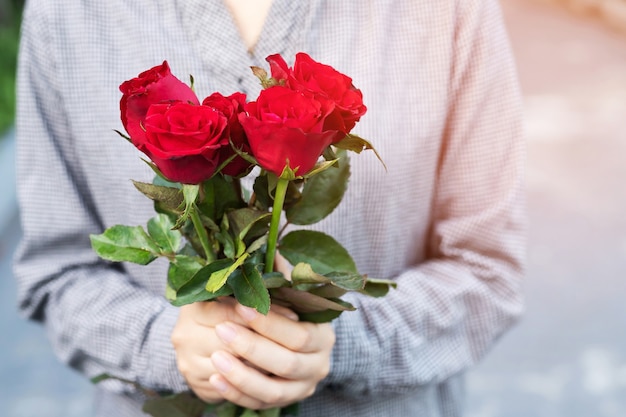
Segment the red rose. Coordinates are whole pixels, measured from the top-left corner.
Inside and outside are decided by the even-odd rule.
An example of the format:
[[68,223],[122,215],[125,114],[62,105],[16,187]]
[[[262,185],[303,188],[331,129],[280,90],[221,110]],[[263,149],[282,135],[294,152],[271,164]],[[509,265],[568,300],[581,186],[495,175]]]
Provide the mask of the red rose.
[[353,86],[351,78],[337,71],[330,66],[316,62],[308,55],[304,53],[297,53],[293,69],[289,68],[283,58],[279,55],[272,55],[267,58],[271,69],[272,77],[278,80],[285,80],[287,86],[293,89],[309,91],[317,96],[321,96],[335,103],[335,110],[325,119],[324,130],[335,130],[339,132],[333,142],[340,140],[352,130],[357,122],[366,111],[362,98],[362,92]]
[[328,101],[315,99],[312,95],[297,91],[281,86],[275,86],[267,89],[262,90],[256,102],[250,102],[245,107],[247,114],[240,114],[239,119],[247,135],[252,152],[261,167],[280,176],[288,162],[291,169],[301,176],[312,169],[323,152],[330,144],[336,132],[322,130],[324,121],[333,108],[333,104]]
[[[204,99],[202,105],[211,107],[221,113],[227,118],[228,124],[228,134],[233,145],[238,149],[246,153],[250,153],[250,149],[245,132],[239,121],[238,115],[244,112],[244,108],[246,101],[246,95],[238,92],[226,97],[217,92]],[[240,156],[236,156],[228,165],[223,168],[222,172],[227,175],[238,177],[249,171],[252,165]],[[234,152],[231,146],[223,147],[220,153],[220,164],[232,156]]]
[[119,86],[123,95],[120,101],[121,119],[124,126],[134,144],[145,142],[144,121],[149,108],[152,104],[173,101],[189,102],[199,105],[199,100],[191,88],[172,75],[167,60],[161,64],[143,72],[136,78],[126,81]]
[[190,184],[197,184],[211,177],[218,166],[221,149],[226,146],[230,147],[226,134],[227,128],[227,120],[225,116],[208,106],[202,106],[181,102],[172,103],[154,104],[150,107],[145,118],[145,142],[136,144],[138,148],[146,154],[154,162],[165,177],[172,181]]

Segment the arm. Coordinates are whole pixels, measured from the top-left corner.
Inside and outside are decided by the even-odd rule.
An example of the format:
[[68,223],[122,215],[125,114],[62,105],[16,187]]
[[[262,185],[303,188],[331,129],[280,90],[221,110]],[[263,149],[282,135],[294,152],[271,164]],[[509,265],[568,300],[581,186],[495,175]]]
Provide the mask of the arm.
[[[131,283],[123,269],[100,261],[91,249],[88,234],[100,232],[103,228],[86,183],[82,178],[78,166],[79,156],[74,153],[70,116],[65,113],[61,82],[57,76],[57,45],[49,29],[56,24],[52,12],[55,2],[29,2],[25,10],[18,79],[17,158],[18,191],[24,234],[15,265],[15,274],[18,280],[19,307],[25,316],[43,323],[56,353],[61,360],[91,377],[106,372],[115,376],[135,381],[149,388],[183,390],[186,384],[177,369],[170,336],[179,312],[161,297]],[[129,387],[111,382],[111,389],[122,390]]]
[[427,261],[406,270],[397,277],[398,289],[382,299],[352,298],[358,311],[344,314],[335,322],[336,342],[331,373],[324,382],[353,396],[374,392],[408,392],[420,385],[435,384],[463,371],[478,361],[502,333],[512,324],[522,311],[521,288],[525,240],[525,223],[523,179],[524,153],[521,132],[521,109],[516,77],[498,6],[495,1],[459,1],[459,16],[456,27],[453,66],[450,76],[448,116],[438,168],[436,193],[434,197]]

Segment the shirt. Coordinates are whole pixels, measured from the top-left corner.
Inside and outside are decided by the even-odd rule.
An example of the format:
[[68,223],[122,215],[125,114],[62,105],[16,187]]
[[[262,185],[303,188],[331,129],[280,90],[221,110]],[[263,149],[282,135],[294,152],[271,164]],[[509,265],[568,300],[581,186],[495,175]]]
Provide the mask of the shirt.
[[[524,155],[520,98],[514,65],[497,0],[341,0],[275,0],[254,51],[249,53],[222,1],[173,0],[29,0],[25,9],[18,75],[17,176],[24,235],[15,263],[21,313],[43,323],[57,357],[90,377],[106,372],[153,389],[181,391],[188,388],[177,369],[170,336],[179,311],[164,299],[167,262],[156,261],[147,267],[103,262],[91,249],[88,236],[116,224],[143,225],[155,214],[151,202],[134,189],[130,179],[150,182],[153,175],[132,145],[116,136],[112,129],[121,130],[118,84],[167,59],[174,74],[183,80],[192,73],[199,97],[243,91],[254,99],[261,89],[248,66],[265,66],[264,57],[279,52],[290,62],[300,50],[348,75],[363,92],[368,111],[353,132],[373,142],[387,166],[387,172],[370,151],[352,158],[352,174],[343,203],[315,228],[333,236],[352,254],[361,274],[397,280],[398,288],[379,300],[352,294],[349,299],[359,310],[345,313],[333,323],[337,337],[330,374],[301,406],[301,416],[459,416],[462,412],[463,372],[480,359],[523,310],[521,287],[524,265],[526,222],[523,182]],[[142,398],[131,385],[107,381],[98,386],[95,416],[140,416]]]

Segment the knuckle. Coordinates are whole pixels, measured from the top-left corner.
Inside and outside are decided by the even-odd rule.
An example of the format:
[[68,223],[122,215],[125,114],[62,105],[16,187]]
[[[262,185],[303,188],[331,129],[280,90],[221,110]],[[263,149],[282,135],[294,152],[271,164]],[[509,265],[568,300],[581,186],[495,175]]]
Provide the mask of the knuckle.
[[178,360],[177,363],[177,367],[181,375],[186,376],[184,377],[188,376],[191,370],[191,368],[188,363],[187,361]]
[[170,337],[172,345],[176,348],[180,347],[184,342],[185,334],[184,332],[180,331],[178,327],[176,327],[173,331]]
[[245,338],[247,340],[242,340],[237,345],[236,343],[235,348],[238,354],[247,359],[253,358],[257,350],[256,344]]
[[307,329],[306,331],[300,332],[292,339],[292,348],[296,351],[302,351],[306,350],[308,346],[310,346],[312,339],[312,333]]
[[300,368],[300,361],[294,355],[290,355],[286,357],[281,361],[281,368],[283,375],[283,377],[289,379],[293,379],[297,374]]
[[257,313],[257,317],[256,317],[247,323],[256,331],[256,332],[262,334],[266,334],[271,330],[270,327],[271,324],[267,318],[268,317],[258,314]]

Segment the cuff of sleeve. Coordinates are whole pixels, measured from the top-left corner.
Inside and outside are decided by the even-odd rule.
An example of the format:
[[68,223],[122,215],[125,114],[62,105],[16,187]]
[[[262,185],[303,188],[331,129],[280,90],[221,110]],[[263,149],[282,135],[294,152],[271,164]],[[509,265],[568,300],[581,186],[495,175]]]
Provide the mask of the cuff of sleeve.
[[143,358],[145,361],[144,371],[138,381],[140,385],[159,391],[167,391],[180,392],[189,390],[188,386],[184,378],[180,373],[177,366],[176,358],[176,354],[171,341],[171,335],[180,311],[175,307],[165,302],[162,310],[155,316],[143,345],[144,347]]

